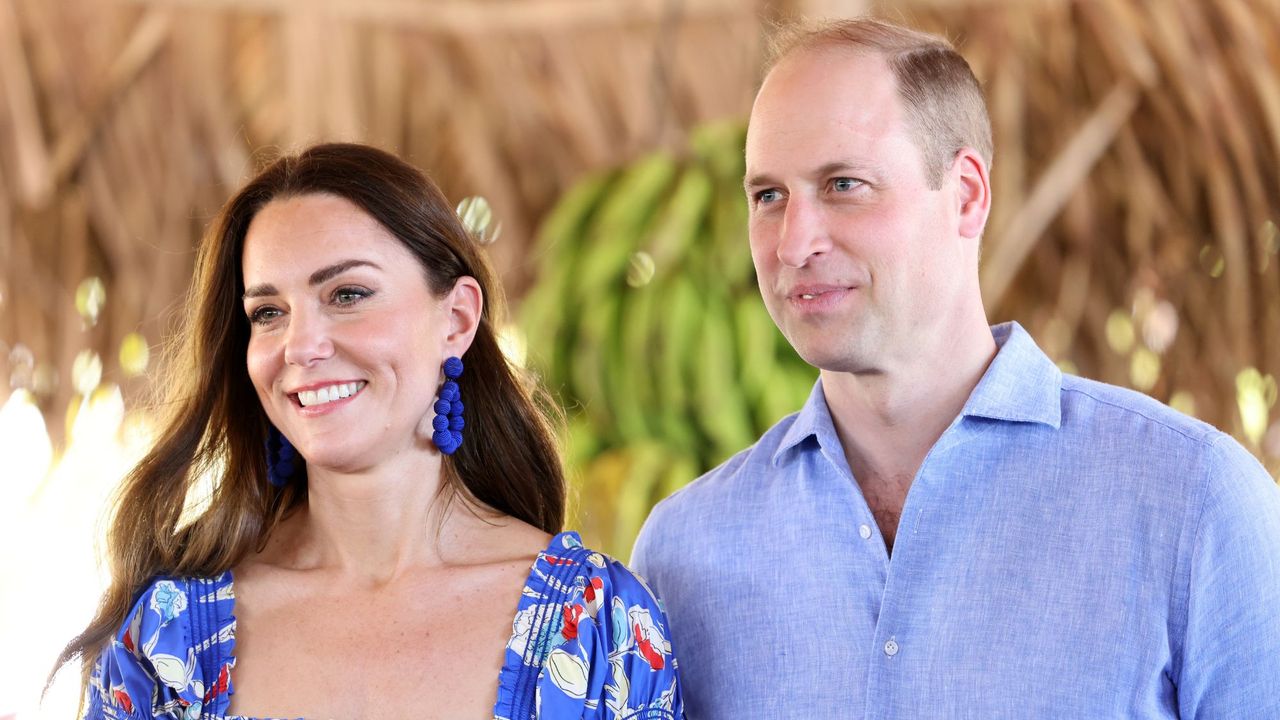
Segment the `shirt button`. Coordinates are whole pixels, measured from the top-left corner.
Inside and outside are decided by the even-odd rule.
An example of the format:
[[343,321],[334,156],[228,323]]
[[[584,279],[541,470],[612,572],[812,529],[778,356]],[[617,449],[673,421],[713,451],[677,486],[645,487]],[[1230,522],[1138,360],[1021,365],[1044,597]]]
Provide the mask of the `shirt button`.
[[869,525],[865,524],[860,525],[858,530],[859,534],[864,540],[870,538],[872,534],[872,531]]
[[899,649],[899,647],[895,640],[891,638],[884,644],[884,652],[887,656],[891,657],[896,655]]

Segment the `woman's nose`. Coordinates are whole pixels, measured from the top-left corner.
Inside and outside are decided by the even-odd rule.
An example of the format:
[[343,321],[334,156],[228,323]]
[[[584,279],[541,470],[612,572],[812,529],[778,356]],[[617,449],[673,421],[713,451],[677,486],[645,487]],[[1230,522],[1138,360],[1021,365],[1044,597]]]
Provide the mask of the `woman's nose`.
[[289,323],[284,336],[285,346],[285,363],[301,367],[309,367],[333,355],[333,345],[326,319],[316,313],[295,310],[288,319]]

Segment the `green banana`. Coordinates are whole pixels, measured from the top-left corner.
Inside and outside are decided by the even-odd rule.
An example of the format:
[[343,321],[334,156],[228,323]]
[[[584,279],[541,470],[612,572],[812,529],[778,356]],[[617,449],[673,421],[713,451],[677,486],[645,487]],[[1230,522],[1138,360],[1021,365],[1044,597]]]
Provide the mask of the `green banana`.
[[[775,337],[777,331],[758,294],[743,294],[734,304],[734,322],[737,333],[737,349],[741,364],[740,380],[742,391],[749,404],[756,408],[760,408],[760,400],[770,384],[776,370]],[[755,426],[761,430],[757,415]]]
[[697,383],[694,391],[700,407],[697,417],[713,443],[711,462],[718,463],[754,440],[753,429],[749,413],[737,382],[738,374],[738,360],[731,324],[732,320],[724,299],[716,293],[707,297],[703,324],[699,346],[699,356],[695,359]]
[[656,154],[643,159],[624,173],[604,200],[584,241],[582,261],[572,281],[578,301],[594,301],[597,294],[616,287],[624,276],[628,260],[636,248],[636,240],[653,217],[654,207],[663,201],[677,170],[676,161],[668,155]]
[[739,123],[720,123],[699,128],[690,136],[688,157],[657,154],[640,159],[627,168],[591,176],[568,192],[543,224],[536,248],[540,277],[521,307],[532,364],[570,409],[566,463],[574,485],[575,516],[589,542],[615,552],[629,553],[631,540],[652,504],[750,443],[776,419],[801,407],[817,372],[798,358],[775,328],[758,296],[748,241],[746,200],[742,191],[744,127]]
[[692,163],[682,174],[674,190],[664,215],[658,223],[648,250],[660,274],[675,272],[681,269],[679,264],[692,249],[699,237],[699,232],[705,222],[715,190],[711,175],[700,164]]
[[687,360],[694,355],[703,311],[701,298],[691,278],[685,275],[676,275],[669,281],[665,301],[664,323],[658,328],[657,369],[659,402],[661,422],[660,436],[669,440],[674,447],[686,453],[696,454],[704,443],[696,427],[692,404],[689,399],[697,378],[686,372]]

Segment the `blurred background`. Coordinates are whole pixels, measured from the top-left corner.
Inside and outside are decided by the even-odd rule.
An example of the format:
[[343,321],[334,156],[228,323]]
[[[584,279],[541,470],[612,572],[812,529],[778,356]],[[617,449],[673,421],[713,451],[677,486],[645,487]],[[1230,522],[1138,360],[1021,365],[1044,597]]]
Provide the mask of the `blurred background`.
[[1139,390],[1231,433],[1280,478],[1280,229],[1280,4],[1274,0],[791,0],[0,0],[0,458],[0,719],[72,716],[78,678],[66,671],[41,710],[38,691],[57,651],[87,621],[105,579],[95,554],[112,488],[152,436],[145,400],[159,352],[189,283],[196,242],[224,200],[265,161],[320,140],[366,141],[398,153],[429,172],[453,200],[483,195],[494,216],[486,241],[513,309],[503,326],[507,352],[541,378],[568,412],[564,440],[574,490],[571,520],[588,542],[624,559],[650,505],[735,452],[803,402],[817,373],[792,354],[759,302],[746,241],[741,146],[770,26],[791,18],[876,14],[954,39],[985,86],[995,128],[994,209],[985,239],[982,280],[991,321],[1019,320],[1063,369]]

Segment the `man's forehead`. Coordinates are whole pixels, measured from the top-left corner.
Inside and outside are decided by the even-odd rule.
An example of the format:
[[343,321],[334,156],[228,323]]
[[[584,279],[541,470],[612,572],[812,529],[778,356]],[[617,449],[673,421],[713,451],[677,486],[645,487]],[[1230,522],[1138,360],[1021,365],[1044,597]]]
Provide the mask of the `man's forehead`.
[[901,105],[896,80],[886,60],[881,55],[838,48],[816,48],[798,51],[780,61],[766,77],[752,107],[751,122],[768,121],[779,115],[790,120],[803,115],[820,113],[854,120],[860,116],[879,115],[897,115]]
[[780,86],[815,83],[828,87],[864,86],[869,90],[896,92],[896,80],[885,55],[877,50],[824,43],[817,46],[796,49],[779,59],[767,73],[757,97],[764,95]]
[[852,163],[870,161],[865,155],[874,151],[875,145],[902,131],[902,114],[895,81],[884,59],[877,55],[841,49],[818,48],[798,51],[783,59],[769,74],[757,97],[749,122],[746,148],[749,167],[756,160],[772,164],[784,158],[806,164],[818,165],[835,161]]

